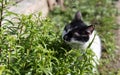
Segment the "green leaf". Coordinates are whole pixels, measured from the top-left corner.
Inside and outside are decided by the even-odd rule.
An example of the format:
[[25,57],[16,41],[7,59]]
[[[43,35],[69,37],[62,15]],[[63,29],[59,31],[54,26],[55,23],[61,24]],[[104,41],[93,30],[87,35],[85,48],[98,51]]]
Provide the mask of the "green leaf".
[[0,75],[2,75],[3,70],[4,72],[5,66],[4,65],[0,65]]

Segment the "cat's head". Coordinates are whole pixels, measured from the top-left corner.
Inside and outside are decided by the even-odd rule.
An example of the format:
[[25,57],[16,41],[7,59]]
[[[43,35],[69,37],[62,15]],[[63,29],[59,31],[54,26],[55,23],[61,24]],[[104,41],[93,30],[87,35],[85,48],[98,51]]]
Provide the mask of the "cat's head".
[[72,43],[84,44],[86,42],[90,39],[90,36],[94,30],[94,26],[92,25],[88,26],[83,22],[81,13],[79,12],[78,11],[75,15],[74,19],[71,21],[71,23],[65,26],[62,37],[65,42]]

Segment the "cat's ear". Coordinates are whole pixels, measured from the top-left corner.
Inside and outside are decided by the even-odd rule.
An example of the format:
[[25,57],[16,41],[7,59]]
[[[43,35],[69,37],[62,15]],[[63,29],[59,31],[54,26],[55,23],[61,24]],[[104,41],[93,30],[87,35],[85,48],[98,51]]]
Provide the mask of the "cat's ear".
[[75,15],[74,20],[78,21],[81,20],[82,20],[82,15],[80,11],[77,11]]
[[88,34],[92,34],[93,30],[94,32],[95,26],[96,25],[91,25],[87,27],[86,31]]

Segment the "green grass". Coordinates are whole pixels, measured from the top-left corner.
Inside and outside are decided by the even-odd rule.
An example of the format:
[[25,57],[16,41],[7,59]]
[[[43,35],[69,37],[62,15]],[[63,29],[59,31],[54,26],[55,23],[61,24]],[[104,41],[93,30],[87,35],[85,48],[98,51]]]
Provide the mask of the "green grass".
[[[18,15],[7,11],[7,15],[3,17],[14,15],[15,15],[19,21],[15,22],[3,19],[3,21],[7,21],[3,24],[2,25],[0,35],[1,40],[0,41],[0,49],[1,47],[0,54],[0,68],[6,68],[1,70],[0,71],[4,71],[2,75],[65,75],[70,73],[72,75],[86,75],[90,74],[93,75],[92,70],[93,66],[91,62],[93,61],[93,57],[94,55],[90,49],[86,50],[86,53],[82,53],[78,50],[71,50],[71,49],[61,38],[62,31],[64,26],[69,22],[70,22],[73,17],[75,12],[79,9],[82,13],[84,19],[87,24],[91,23],[96,25],[96,29],[101,38],[103,45],[106,54],[111,53],[114,51],[115,48],[113,36],[114,37],[112,30],[115,29],[115,20],[114,22],[115,14],[115,10],[113,6],[111,4],[112,0],[100,0],[102,1],[96,0],[92,1],[86,0],[78,0],[74,1],[72,0],[68,0],[70,1],[65,1],[66,9],[66,11],[61,11],[59,7],[50,13],[48,18],[44,20],[41,20],[40,15],[39,13],[38,15],[32,14],[27,16],[23,15]],[[100,6],[96,7],[97,3]],[[105,74],[101,73],[99,73],[103,75]],[[73,4],[68,4],[71,3]]]

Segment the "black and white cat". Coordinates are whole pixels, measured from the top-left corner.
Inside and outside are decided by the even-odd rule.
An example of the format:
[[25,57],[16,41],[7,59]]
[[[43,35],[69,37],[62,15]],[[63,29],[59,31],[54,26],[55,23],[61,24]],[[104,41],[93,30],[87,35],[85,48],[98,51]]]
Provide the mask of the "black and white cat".
[[[65,26],[62,36],[63,40],[67,43],[73,46],[71,47],[74,48],[81,49],[79,48],[84,49],[86,49],[92,41],[91,47],[90,45],[90,49],[94,52],[96,56],[93,57],[96,62],[98,62],[99,58],[100,60],[101,54],[101,42],[99,36],[97,35],[95,30],[93,29],[95,29],[94,25],[87,26],[84,22],[83,22],[81,13],[80,12],[76,12],[74,19],[69,24]],[[95,63],[94,64],[96,67]]]

